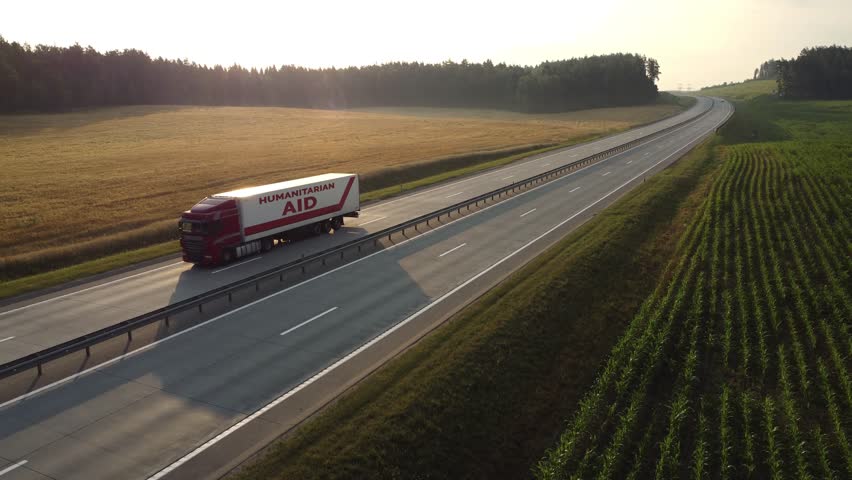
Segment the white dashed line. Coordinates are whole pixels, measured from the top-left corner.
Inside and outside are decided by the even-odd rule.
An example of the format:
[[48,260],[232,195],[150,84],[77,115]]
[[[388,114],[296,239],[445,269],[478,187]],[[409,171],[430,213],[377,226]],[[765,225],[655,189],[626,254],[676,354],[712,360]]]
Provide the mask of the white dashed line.
[[451,253],[467,245],[464,243],[439,255],[439,257],[442,257]]
[[0,471],[0,476],[4,475],[28,463],[28,460],[22,460]]
[[569,191],[569,193],[572,193],[580,189],[581,187],[580,188],[579,186]]
[[523,217],[537,210],[538,209],[534,208],[522,214],[521,213],[520,217]]
[[247,260],[243,262],[239,263],[211,272],[212,274],[216,274],[227,270],[241,266],[246,264],[260,259],[264,257],[262,257],[258,256]]
[[7,342],[5,341],[11,340],[15,338],[15,336],[11,336],[6,338],[0,339],[0,343]]
[[454,197],[458,195],[460,195],[464,192],[458,192],[456,193],[455,193],[445,197],[446,198],[450,198]]
[[602,176],[606,176],[610,174],[611,172],[612,171],[607,171],[607,172],[602,175]]
[[510,175],[508,176],[504,177],[500,180],[506,180],[514,177],[516,175]]
[[279,334],[283,336],[301,327],[322,317],[338,309],[338,307],[333,307],[295,326]]
[[362,227],[371,223],[373,223],[384,219],[388,217],[387,216],[383,216],[366,222],[355,225],[357,227]]

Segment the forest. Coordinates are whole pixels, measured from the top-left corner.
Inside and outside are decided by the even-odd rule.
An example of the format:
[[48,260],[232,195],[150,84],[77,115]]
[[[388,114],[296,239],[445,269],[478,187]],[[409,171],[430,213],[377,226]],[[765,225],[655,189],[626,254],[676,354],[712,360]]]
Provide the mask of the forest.
[[777,61],[778,78],[777,79],[779,96],[790,98],[815,99],[852,99],[852,48],[837,45],[828,47],[804,48],[798,57],[794,59]]
[[555,112],[589,108],[643,104],[656,100],[660,67],[656,60],[642,55],[621,53],[545,62],[535,66],[445,61],[439,64],[398,62],[358,67],[312,69],[290,65],[257,69],[234,65],[229,67],[200,65],[187,60],[154,58],[137,49],[114,50],[102,53],[91,47],[30,46],[0,38],[0,112],[47,112],[101,106],[166,104],[182,105],[278,106],[333,109],[381,106],[406,106],[492,108],[532,112]]

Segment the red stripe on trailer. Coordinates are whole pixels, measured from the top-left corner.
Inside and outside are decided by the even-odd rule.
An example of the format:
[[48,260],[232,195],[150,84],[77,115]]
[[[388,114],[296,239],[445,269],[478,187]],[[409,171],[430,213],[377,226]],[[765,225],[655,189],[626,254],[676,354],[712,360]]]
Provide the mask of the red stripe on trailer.
[[339,203],[308,212],[301,213],[299,214],[248,227],[245,228],[245,237],[268,230],[300,222],[340,211],[343,207],[347,199],[355,179],[355,177],[350,177],[342,197]]

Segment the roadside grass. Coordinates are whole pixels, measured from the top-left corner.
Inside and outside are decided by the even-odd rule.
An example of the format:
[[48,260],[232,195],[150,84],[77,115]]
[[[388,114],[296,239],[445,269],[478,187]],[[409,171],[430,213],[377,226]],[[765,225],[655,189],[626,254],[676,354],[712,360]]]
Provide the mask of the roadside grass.
[[852,170],[852,101],[793,102],[758,96],[739,104],[734,119],[720,132],[725,144],[718,150],[722,164],[698,213],[690,220],[687,235],[670,262],[669,272],[637,311],[577,409],[560,438],[537,466],[537,479],[592,478],[852,478],[852,449],[849,442],[852,424],[852,340],[849,329],[852,310]]
[[127,266],[177,253],[180,248],[177,241],[169,241],[134,250],[114,254],[51,271],[4,282],[0,282],[0,299],[6,298],[32,291],[41,290],[75,280],[95,275]]
[[232,477],[240,479],[318,478],[329,479],[368,478],[525,478],[544,450],[552,445],[625,325],[658,279],[718,166],[711,153],[713,146],[705,144],[670,168],[653,177],[542,254],[426,338],[368,378],[286,438],[270,446],[263,456]]
[[[0,161],[10,160],[11,175],[0,178],[0,199],[10,206],[0,222],[0,299],[72,279],[70,272],[94,274],[119,265],[121,259],[137,262],[157,257],[176,236],[174,222],[181,211],[212,191],[269,180],[260,173],[285,179],[334,169],[364,172],[362,201],[378,200],[438,182],[506,164],[533,154],[589,140],[677,113],[681,109],[671,105],[592,110],[551,115],[526,115],[512,112],[468,110],[412,109],[406,115],[265,108],[128,107],[58,115],[25,115],[0,117],[0,145],[10,147],[0,151]],[[280,156],[296,151],[295,160],[282,164]],[[526,138],[548,140],[546,144],[523,144]],[[418,162],[440,152],[463,152]],[[293,128],[278,138],[281,124]],[[35,160],[40,151],[49,158],[43,163]],[[244,146],[238,154],[230,142]],[[181,151],[187,154],[186,162],[178,160]],[[210,155],[210,162],[201,162],[202,155]],[[518,144],[507,148],[478,148]],[[285,140],[299,142],[282,146]]]
[[777,84],[775,80],[751,80],[731,85],[709,88],[705,88],[696,93],[709,96],[719,96],[738,101],[750,100],[761,95],[770,95],[777,89]]

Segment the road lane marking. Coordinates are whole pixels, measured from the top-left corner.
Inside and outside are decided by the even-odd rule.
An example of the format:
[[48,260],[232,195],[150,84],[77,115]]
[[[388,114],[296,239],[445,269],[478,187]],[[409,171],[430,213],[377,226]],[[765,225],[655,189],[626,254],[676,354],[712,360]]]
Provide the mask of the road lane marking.
[[549,166],[552,164],[549,162],[547,163],[542,164],[542,166]]
[[227,267],[217,270],[211,272],[212,274],[216,274],[227,270],[241,266],[246,264],[260,259],[264,257],[261,256],[256,256],[258,257],[251,258],[247,260]]
[[630,164],[633,162],[633,161],[634,160],[631,160],[625,163]]
[[651,152],[648,152],[643,155],[643,156],[647,156],[650,155]]
[[460,195],[464,192],[458,192],[456,193],[455,193],[445,197],[446,198],[450,198],[454,197],[458,195]]
[[467,243],[464,243],[447,251],[439,255],[439,257],[443,257],[465,246],[466,246]]
[[338,309],[338,307],[333,307],[291,328],[279,334],[283,336],[299,328],[320,318]]
[[582,188],[579,186],[569,191],[569,193],[572,193]]
[[602,176],[606,176],[610,174],[611,172],[612,171],[607,171],[607,172],[602,175]]
[[[273,298],[347,268],[367,260],[374,256],[386,253],[410,242],[416,241],[455,223],[454,221],[439,226],[422,234],[400,242],[389,247],[367,255],[283,289],[180,331],[104,362],[25,393],[0,404],[0,410],[46,391],[77,379],[95,370],[106,368],[115,363],[138,355],[163,343],[168,342],[267,300]],[[159,479],[233,432],[226,431],[201,446],[149,478],[149,480]],[[720,125],[716,123],[714,127],[700,134],[693,140],[636,176],[634,180],[696,141]],[[290,392],[294,393],[338,366],[352,356],[347,356]],[[598,164],[593,164],[578,169],[541,186],[548,185],[571,178],[578,173],[591,168]],[[500,201],[458,219],[466,219],[482,213],[490,209],[505,204]],[[511,199],[515,199],[538,190],[539,186],[516,194]],[[602,160],[605,161],[617,158],[639,147],[637,146]],[[663,135],[669,135],[679,131],[687,126],[682,126]],[[235,431],[240,427],[231,428]],[[269,409],[260,409],[265,412]]]
[[[415,197],[432,193],[458,185],[501,173],[501,170],[509,170],[519,168],[543,159],[558,155],[562,155],[572,150],[588,147],[604,146],[603,139],[598,139],[587,144],[577,145],[563,149],[559,149],[547,155],[512,164],[493,172],[480,174],[472,177],[443,185],[438,185],[432,188],[408,195],[403,196],[362,209],[361,211],[365,212],[385,205],[402,201]],[[655,124],[661,128],[655,131],[650,127],[631,130],[604,138],[611,139],[625,138],[617,143],[623,144],[636,140],[647,134],[658,132],[668,127],[670,122],[662,121]],[[654,141],[684,129],[687,125],[683,125],[669,132],[664,133],[657,139],[649,140]],[[569,154],[570,158],[578,157],[579,153]],[[635,149],[642,145],[638,145],[627,150]],[[597,152],[588,154],[587,157],[603,151]],[[612,156],[601,160],[606,162]],[[681,118],[679,115],[671,118]]]
[[537,210],[537,208],[534,208],[520,215],[520,217],[523,217]]
[[502,180],[506,180],[514,177],[516,175],[510,175],[508,176],[501,179]]
[[0,470],[0,476],[4,475],[28,463],[28,460],[22,460],[2,470]]
[[387,216],[383,216],[369,221],[355,225],[357,227],[362,227],[371,223],[373,223],[384,219],[388,217]]
[[[148,478],[147,480],[160,480],[175,470],[233,433],[277,406],[366,350],[430,310],[451,296],[496,268],[500,265],[586,211],[659,165],[696,141],[706,134],[712,132],[719,124],[715,126],[687,143],[682,147],[581,210],[556,225],[550,229],[471,278],[391,327],[292,389],[284,393],[274,400],[206,442]],[[497,203],[475,213],[483,212]],[[410,240],[423,237],[419,236]]]
[[15,336],[11,336],[6,338],[0,339],[0,343],[7,342],[5,341],[11,340],[15,338]]
[[186,263],[181,261],[176,263],[167,265],[149,270],[108,282],[72,292],[45,300],[2,312],[0,312],[0,316],[26,309],[42,304],[54,301],[63,298],[81,293],[94,289],[120,282],[156,271],[180,265],[184,265]]

